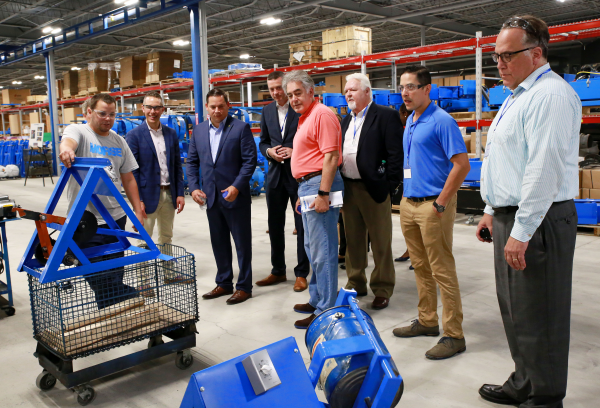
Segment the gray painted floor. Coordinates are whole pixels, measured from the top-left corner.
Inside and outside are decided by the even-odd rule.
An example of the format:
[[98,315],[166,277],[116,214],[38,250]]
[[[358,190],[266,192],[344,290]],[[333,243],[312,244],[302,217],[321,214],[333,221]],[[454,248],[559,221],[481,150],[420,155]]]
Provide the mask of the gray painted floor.
[[[491,245],[479,243],[474,236],[475,227],[465,225],[465,219],[458,217],[454,232],[454,248],[462,294],[467,352],[446,361],[428,361],[423,354],[438,341],[432,338],[397,339],[391,333],[393,328],[410,323],[416,316],[417,295],[413,274],[406,263],[396,264],[397,285],[389,307],[381,311],[369,310],[373,294],[360,299],[360,305],[371,314],[406,383],[405,392],[399,406],[412,408],[489,407],[496,406],[481,399],[476,392],[482,383],[503,383],[513,367],[502,326],[495,293]],[[201,319],[198,325],[197,346],[193,351],[195,362],[189,370],[182,371],[175,367],[174,358],[169,356],[94,382],[97,397],[92,407],[179,407],[191,373],[293,335],[307,364],[310,360],[304,342],[304,331],[293,328],[293,321],[304,316],[293,312],[293,304],[307,302],[309,294],[292,292],[293,280],[284,283],[270,288],[254,288],[253,298],[242,305],[226,306],[224,298],[199,302]],[[35,378],[42,371],[35,358],[26,275],[14,272],[35,227],[32,221],[16,221],[8,224],[7,231],[17,314],[10,318],[0,311],[0,393],[2,407],[77,407],[73,394],[59,384],[48,393],[35,388]],[[598,272],[600,239],[579,234],[575,258],[569,387],[565,408],[599,407],[600,347],[600,276]],[[196,255],[199,294],[205,293],[214,287],[215,264],[210,245],[206,216],[187,195],[185,211],[176,217],[174,244],[183,246]],[[265,195],[255,198],[252,209],[254,282],[270,272],[270,248],[267,230]],[[24,208],[43,211],[54,186],[34,178],[24,188],[22,180],[0,180],[0,193],[8,195]],[[145,348],[146,342],[131,345],[75,361],[75,370]],[[290,272],[294,265],[295,239],[291,212],[288,211],[286,231],[287,257]],[[405,249],[398,216],[393,215],[394,252],[398,257]],[[340,269],[339,284],[344,285],[347,279],[344,271]],[[62,202],[56,213],[60,215],[66,214],[66,206]]]

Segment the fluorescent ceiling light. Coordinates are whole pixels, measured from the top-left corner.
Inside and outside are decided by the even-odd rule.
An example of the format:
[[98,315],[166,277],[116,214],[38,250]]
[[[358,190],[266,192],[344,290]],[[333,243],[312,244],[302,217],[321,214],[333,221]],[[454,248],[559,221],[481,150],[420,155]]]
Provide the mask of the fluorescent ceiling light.
[[127,0],[115,0],[115,3],[118,4],[122,4]]
[[0,89],[4,88],[2,87],[4,86],[0,86]]
[[73,67],[70,69],[76,71],[81,70],[81,68],[77,67]]
[[265,25],[272,25],[280,23],[282,20],[278,18],[270,17],[269,18],[263,19],[260,22],[260,24]]
[[139,2],[139,0],[128,0],[126,1],[125,1],[124,5],[126,6],[134,4]]
[[55,29],[49,26],[48,26],[46,27],[41,31],[45,34],[46,34],[50,33],[53,30]]
[[185,46],[189,44],[190,42],[186,40],[177,40],[173,42],[173,45],[178,46]]
[[22,84],[22,81],[12,81],[12,84],[17,84],[15,85]]
[[57,29],[53,29],[51,32],[51,34],[57,34],[61,32],[63,30],[60,28],[55,28]]
[[250,55],[248,54],[242,54],[241,56],[240,54],[240,59],[249,59],[250,57]]
[[36,79],[43,79],[46,77],[39,75],[37,75],[33,78]]

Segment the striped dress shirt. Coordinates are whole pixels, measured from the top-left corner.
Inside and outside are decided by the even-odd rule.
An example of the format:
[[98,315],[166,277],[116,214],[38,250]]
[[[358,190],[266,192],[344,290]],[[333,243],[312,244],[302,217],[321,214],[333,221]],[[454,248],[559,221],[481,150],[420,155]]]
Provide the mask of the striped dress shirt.
[[528,242],[541,223],[552,203],[572,199],[578,195],[578,166],[579,136],[582,112],[580,99],[572,87],[562,78],[550,70],[550,65],[546,64],[535,71],[516,88],[511,96],[506,99],[489,129],[485,156],[481,173],[481,196],[486,204],[485,213],[494,215],[493,207],[519,206],[510,236],[522,242]]

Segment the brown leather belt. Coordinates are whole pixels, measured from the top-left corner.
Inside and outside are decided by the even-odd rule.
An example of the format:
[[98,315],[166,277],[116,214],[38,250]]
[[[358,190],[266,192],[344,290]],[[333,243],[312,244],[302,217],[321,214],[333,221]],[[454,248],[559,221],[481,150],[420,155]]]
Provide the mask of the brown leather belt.
[[316,171],[318,172],[313,172],[306,175],[295,180],[299,183],[306,181],[322,174],[322,171]]
[[162,190],[168,190],[170,189],[170,185],[161,185],[160,188]]

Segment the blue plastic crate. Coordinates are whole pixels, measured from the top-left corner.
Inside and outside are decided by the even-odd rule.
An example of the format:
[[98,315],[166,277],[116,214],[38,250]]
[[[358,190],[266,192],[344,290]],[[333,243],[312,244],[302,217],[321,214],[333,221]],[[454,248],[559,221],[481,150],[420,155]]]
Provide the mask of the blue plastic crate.
[[462,97],[462,87],[458,86],[445,86],[437,88],[439,89],[439,99],[458,99],[461,95]]
[[[173,78],[190,79],[192,79],[192,76],[193,72],[189,71],[183,71],[181,72],[176,72],[173,74]],[[211,73],[209,69],[209,74]]]
[[578,219],[578,224],[582,225],[599,224],[599,213],[598,208],[600,204],[600,200],[584,199],[575,199],[575,203]]
[[236,63],[238,64],[233,64],[228,66],[229,71],[230,70],[241,69],[253,69],[262,70],[262,64],[252,63]]
[[347,106],[347,103],[345,97],[340,93],[325,93],[322,95],[323,99],[323,104],[327,106],[336,107]]
[[373,96],[373,100],[376,104],[385,106],[390,105],[389,97],[390,95],[390,91],[388,90],[373,90],[372,92]]
[[224,70],[220,69],[209,69],[208,72],[210,74],[219,73],[217,72],[221,72]]
[[469,162],[471,167],[470,170],[465,179],[466,182],[480,181],[481,175],[482,161],[477,158],[473,159],[470,159]]

